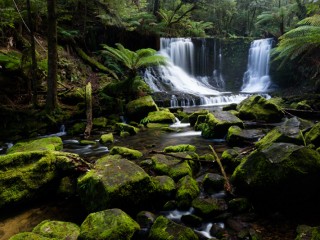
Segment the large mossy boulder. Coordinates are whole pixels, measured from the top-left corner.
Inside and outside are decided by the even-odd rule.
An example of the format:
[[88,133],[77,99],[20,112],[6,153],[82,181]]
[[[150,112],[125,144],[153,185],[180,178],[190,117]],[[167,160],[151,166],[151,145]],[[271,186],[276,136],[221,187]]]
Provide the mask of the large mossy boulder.
[[311,128],[313,124],[311,122],[295,117],[294,117],[284,121],[281,125],[276,127],[269,132],[259,141],[256,144],[257,147],[262,148],[270,145],[275,142],[283,142],[292,143],[300,145],[304,144],[303,134],[306,130]]
[[135,135],[139,132],[139,129],[131,125],[124,123],[116,123],[115,126],[115,132],[120,135],[121,133],[125,132],[130,133],[128,134],[132,136]]
[[[67,173],[76,173],[77,168],[81,166],[81,161],[78,155],[74,154],[52,151],[34,151],[30,152],[19,152],[0,156],[0,209],[6,209],[32,201],[45,196],[46,197],[53,196],[58,188],[58,184],[63,176]],[[77,159],[80,161],[75,161]]]
[[112,143],[114,142],[114,137],[112,133],[108,133],[106,134],[102,134],[100,137],[99,142],[103,144]]
[[[160,154],[156,154],[151,157],[152,163],[152,170],[156,172],[157,174],[166,175],[170,176],[170,177],[176,181],[183,177],[187,175],[192,176],[193,174],[192,164],[191,162],[192,158],[186,153],[172,153],[172,156],[168,156]],[[173,157],[176,156],[174,155],[179,156],[186,158],[190,157],[190,163],[189,165],[189,161],[181,161],[181,159]]]
[[81,225],[81,230],[80,235],[78,239],[81,240],[127,240],[131,240],[136,231],[140,230],[139,224],[131,218],[128,214],[124,212],[120,209],[115,208],[113,209],[108,209],[103,211],[91,213],[87,217]]
[[147,123],[162,123],[171,124],[176,122],[176,119],[174,114],[167,110],[160,110],[162,111],[157,111],[149,112],[148,116],[142,121],[147,121]]
[[313,144],[316,148],[319,147],[320,147],[320,122],[319,122],[312,127],[310,131],[308,131],[305,135],[305,140],[307,144]]
[[127,115],[130,119],[131,120],[138,122],[144,118],[147,117],[149,112],[158,111],[158,108],[151,96],[145,96],[140,98],[139,98],[130,102],[126,105],[126,111]]
[[18,142],[12,147],[8,149],[7,153],[23,152],[28,151],[33,151],[40,150],[38,151],[45,150],[54,150],[58,151],[63,149],[63,143],[61,138],[59,137],[46,137],[48,138],[43,138]]
[[228,145],[233,147],[235,146],[239,146],[239,147],[247,145],[257,141],[265,135],[265,133],[260,129],[243,129],[238,126],[231,126],[228,130],[226,140],[228,144]]
[[270,101],[259,95],[254,95],[244,100],[239,104],[238,105],[237,109],[239,113],[238,115],[240,119],[245,120],[261,121],[268,122],[280,122],[284,116],[284,113],[282,112],[280,107]]
[[57,238],[45,237],[39,234],[38,234],[31,232],[23,232],[16,234],[9,238],[9,240],[60,240]]
[[231,113],[226,111],[219,111],[219,110],[212,113],[207,114],[205,123],[202,126],[202,130],[201,135],[205,138],[224,138],[226,135],[230,126],[238,126],[242,128],[244,127],[242,121]]
[[242,160],[242,161],[232,174],[231,181],[238,194],[248,196],[252,201],[256,207],[265,210],[269,208],[296,211],[306,208],[311,207],[315,209],[320,208],[319,204],[313,205],[310,203],[319,201],[320,185],[316,183],[320,182],[320,154],[316,151],[306,147],[288,143],[275,143],[265,148],[256,150]]
[[204,218],[209,218],[215,217],[220,214],[227,210],[228,207],[227,204],[224,199],[219,199],[211,197],[203,198],[202,197],[200,198],[201,197],[194,199],[192,202],[192,206],[197,214],[198,215]]
[[189,114],[189,119],[190,125],[191,127],[195,126],[195,125],[197,121],[199,116],[206,116],[209,112],[208,110],[202,109],[203,110],[199,110],[194,112],[190,115]]
[[191,228],[178,224],[162,216],[159,216],[155,221],[151,228],[148,238],[150,240],[166,240],[170,239],[175,240],[198,240],[198,237]]
[[69,222],[57,221],[44,220],[34,228],[32,232],[49,238],[65,239],[72,240],[77,240],[79,235],[80,235],[80,227],[74,223]]
[[136,164],[126,159],[119,155],[108,155],[97,160],[95,168],[88,172],[83,176],[78,179],[78,191],[82,202],[89,212],[97,211],[109,208],[113,208],[115,207],[120,208],[126,211],[135,211],[137,208],[147,204],[155,190],[154,184],[150,176],[140,167]]

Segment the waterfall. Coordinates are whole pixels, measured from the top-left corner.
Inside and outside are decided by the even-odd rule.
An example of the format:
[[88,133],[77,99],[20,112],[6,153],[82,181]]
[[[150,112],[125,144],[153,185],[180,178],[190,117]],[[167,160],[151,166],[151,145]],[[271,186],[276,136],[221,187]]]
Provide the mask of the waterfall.
[[261,92],[267,92],[271,84],[271,80],[269,74],[269,68],[270,52],[272,45],[272,39],[271,38],[267,39],[261,39],[253,41],[249,50],[247,71],[244,73],[243,80],[243,85],[241,89],[242,92],[252,93]]

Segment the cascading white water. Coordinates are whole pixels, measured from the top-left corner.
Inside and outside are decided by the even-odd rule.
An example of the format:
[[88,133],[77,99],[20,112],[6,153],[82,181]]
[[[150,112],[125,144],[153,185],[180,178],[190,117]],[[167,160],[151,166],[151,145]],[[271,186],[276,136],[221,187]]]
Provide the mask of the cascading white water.
[[261,39],[253,41],[249,50],[247,71],[244,74],[243,81],[243,85],[241,89],[242,92],[252,93],[263,92],[267,92],[271,84],[271,80],[269,74],[269,68],[270,52],[272,45],[272,39],[271,38],[267,39]]

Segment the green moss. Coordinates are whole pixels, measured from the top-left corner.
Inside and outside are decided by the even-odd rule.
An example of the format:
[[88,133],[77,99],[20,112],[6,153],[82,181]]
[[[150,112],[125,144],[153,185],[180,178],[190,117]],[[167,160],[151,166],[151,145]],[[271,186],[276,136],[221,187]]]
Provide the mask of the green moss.
[[67,130],[68,134],[72,135],[76,135],[79,134],[84,133],[86,127],[86,123],[84,122],[80,122],[82,123],[75,123],[68,131]]
[[126,158],[131,159],[137,159],[142,157],[143,155],[140,151],[124,147],[116,146],[115,146],[110,150],[110,154],[113,155],[119,154],[120,155]]
[[297,232],[298,234],[295,239],[296,240],[308,240],[306,239],[315,240],[320,239],[320,228],[318,227],[312,227],[305,225],[299,225],[297,228]]
[[129,137],[130,135],[130,133],[125,131],[121,131],[120,133],[120,137],[123,138]]
[[153,178],[153,181],[155,185],[156,191],[163,194],[168,194],[172,193],[175,189],[176,188],[174,180],[168,176],[157,176]]
[[155,221],[150,231],[150,233],[148,237],[149,240],[172,240],[176,239],[181,240],[198,240],[198,238],[191,228],[186,227],[176,223],[162,216],[159,216]]
[[177,184],[177,188],[176,199],[178,203],[178,207],[183,209],[188,208],[191,206],[192,200],[196,198],[199,195],[200,191],[199,187],[196,181],[196,180],[189,176],[185,176],[179,180]]
[[54,221],[47,220],[43,221],[34,228],[32,232],[36,233],[43,236],[50,238],[65,239],[72,240],[76,240],[78,237],[80,233],[80,227],[73,223],[69,222],[55,221]]
[[318,123],[316,124],[312,127],[310,131],[305,134],[305,140],[307,144],[313,144],[317,147],[320,147],[320,123]]
[[149,112],[149,113],[147,117],[148,123],[174,123],[176,121],[175,118],[174,114],[168,111],[162,110],[163,111],[159,111]]
[[179,144],[181,145],[169,146],[164,148],[164,152],[184,152],[189,151],[194,152],[196,151],[196,147],[194,145],[186,144]]
[[127,132],[131,135],[136,135],[139,131],[139,129],[135,127],[125,123],[116,123],[115,126],[115,130],[119,135],[122,132]]
[[56,150],[58,151],[62,149],[63,147],[62,139],[59,137],[49,137],[47,138],[43,138],[34,140],[30,140],[16,143],[12,148],[8,149],[7,153],[11,153],[28,151],[41,150]]
[[159,110],[157,106],[151,96],[148,95],[137,99],[130,102],[126,105],[126,112],[130,119],[140,122],[140,120],[146,117],[147,117],[149,112],[157,111]]
[[109,143],[113,143],[114,142],[114,138],[112,133],[107,133],[109,134],[105,134],[101,135],[100,139],[99,141],[103,144]]
[[205,115],[205,116],[210,112],[207,110],[201,109],[203,110],[201,110],[194,112],[190,115],[189,114],[189,118],[190,126],[193,127],[196,123],[199,115]]
[[213,216],[222,212],[227,209],[227,206],[222,199],[220,202],[218,199],[214,198],[197,198],[192,201],[192,206],[196,211],[199,215],[207,217],[212,216]]
[[93,121],[93,127],[102,128],[106,127],[107,125],[107,119],[104,117],[100,117],[98,118],[94,118]]
[[128,215],[120,209],[110,209],[106,210],[89,214],[81,225],[81,232],[78,240],[106,240],[104,239],[113,240],[120,240],[118,239],[128,240],[132,239],[133,236],[136,231],[140,230],[140,226]]
[[21,232],[23,233],[19,233],[9,238],[9,240],[60,240],[57,238],[45,237],[41,235],[31,232]]
[[90,140],[82,140],[84,139],[80,140],[80,144],[83,145],[95,145],[98,143],[96,141]]

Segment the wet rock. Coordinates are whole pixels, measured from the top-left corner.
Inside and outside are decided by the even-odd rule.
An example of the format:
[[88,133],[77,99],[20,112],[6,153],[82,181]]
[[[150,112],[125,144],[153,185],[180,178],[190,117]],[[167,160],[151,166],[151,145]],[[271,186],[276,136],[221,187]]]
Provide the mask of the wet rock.
[[210,229],[210,234],[213,236],[219,238],[217,239],[221,239],[227,235],[228,235],[226,230],[222,224],[218,223],[213,223]]
[[206,115],[199,115],[196,122],[194,126],[195,131],[202,131],[202,129],[205,124],[206,119]]
[[300,145],[304,145],[303,136],[303,132],[304,132],[308,129],[310,129],[313,125],[311,122],[295,117],[283,121],[285,122],[279,126],[275,127],[274,129],[267,133],[268,134],[255,144],[257,147],[262,148],[271,145],[272,143],[279,142],[283,142],[292,143]]
[[224,138],[226,135],[229,128],[230,127],[235,125],[243,128],[243,122],[238,118],[229,112],[223,111],[216,111],[212,113],[208,113],[206,117],[206,121],[202,128],[202,132],[201,135],[205,138]]
[[176,223],[162,216],[159,216],[154,223],[150,231],[150,233],[148,237],[149,240],[166,240],[171,239],[190,240],[198,240],[197,236],[192,229]]
[[319,147],[320,147],[320,122],[319,122],[312,127],[310,131],[305,134],[305,140],[307,144],[313,144],[316,148]]
[[[81,167],[81,160],[77,154],[66,153],[53,151],[32,151],[30,152],[18,152],[0,156],[0,208],[5,209],[29,202],[44,196],[52,196],[56,193],[60,179],[68,172],[69,174],[76,173],[78,167]],[[80,161],[75,161],[76,158]]]
[[231,172],[240,164],[242,157],[239,152],[240,150],[239,148],[235,147],[234,148],[225,150],[222,154],[221,156],[221,160],[226,169],[230,172]]
[[192,127],[195,126],[196,123],[198,119],[198,116],[206,116],[209,112],[208,110],[202,109],[203,110],[199,110],[192,113],[189,117],[190,126]]
[[238,105],[237,109],[239,112],[239,118],[243,120],[253,120],[257,121],[274,122],[280,122],[284,116],[284,113],[282,112],[280,107],[270,101],[266,100],[266,99],[259,95],[254,95],[244,100],[239,104]]
[[42,236],[42,235],[31,232],[22,232],[12,236],[9,240],[27,240],[25,239],[30,240],[48,240],[57,239],[55,238],[51,238],[50,236],[50,238]]
[[210,198],[202,198],[201,197],[194,199],[192,202],[192,206],[197,214],[205,218],[213,217],[218,215],[225,211],[228,208],[226,203],[224,199]]
[[93,128],[103,128],[107,126],[107,122],[108,122],[107,118],[103,117],[98,117],[100,118],[95,118],[92,120],[93,124]]
[[55,221],[46,220],[44,221],[43,221],[34,228],[32,232],[36,233],[45,237],[52,238],[63,239],[74,240],[78,239],[78,237],[80,233],[80,227],[77,225],[73,223],[69,222]]
[[59,137],[46,137],[48,138],[43,138],[31,140],[22,141],[17,143],[12,147],[8,149],[7,154],[19,152],[30,151],[34,151],[39,150],[37,151],[48,150],[55,150],[57,151],[62,150],[63,146],[62,139]]
[[125,123],[116,123],[115,126],[115,130],[117,134],[119,134],[123,132],[127,132],[131,135],[136,135],[139,131],[139,129],[135,127]]
[[151,227],[154,222],[156,218],[156,215],[151,212],[147,211],[142,211],[138,213],[136,218],[138,223],[139,224],[141,228],[151,228]]
[[198,184],[195,179],[194,180],[191,176],[187,175],[179,180],[177,184],[177,187],[176,200],[178,204],[178,208],[181,209],[188,209],[192,204],[193,199],[194,199],[199,195],[200,191]]
[[200,227],[202,225],[203,221],[204,220],[200,217],[196,215],[192,214],[187,214],[189,215],[184,215],[181,217],[181,221],[188,226],[195,228]]
[[[172,156],[168,156],[160,154],[156,154],[151,157],[153,164],[153,165],[152,169],[159,174],[162,174],[167,175],[174,179],[176,181],[183,177],[187,175],[192,176],[193,172],[193,171],[188,161],[182,161],[179,159]],[[176,152],[177,156],[182,156],[186,157],[189,155],[185,153],[177,153]]]
[[143,121],[145,121],[148,123],[166,123],[171,124],[176,122],[176,119],[173,113],[172,113],[168,110],[160,110],[162,111],[158,111],[150,112],[148,115]]
[[169,199],[174,193],[176,189],[176,185],[173,179],[168,176],[157,176],[152,178],[155,186],[155,192],[163,199],[161,200],[168,199]]
[[124,159],[119,155],[108,155],[97,160],[95,168],[85,174],[78,179],[78,191],[82,202],[89,212],[98,211],[103,209],[117,207],[127,211],[133,211],[142,206],[148,206],[148,203],[152,205],[151,197],[154,192],[155,188],[154,184],[150,176],[140,167],[134,163],[126,159]]
[[114,138],[112,133],[107,133],[109,134],[105,134],[101,135],[99,142],[100,140],[100,143],[104,144],[111,143],[115,142],[114,141]]
[[226,140],[229,146],[233,147],[235,146],[239,146],[239,147],[247,145],[257,141],[265,135],[265,134],[262,130],[258,129],[243,129],[238,126],[231,126],[228,130]]
[[130,102],[126,105],[126,112],[129,118],[134,121],[141,122],[139,121],[146,117],[147,117],[149,112],[158,111],[158,108],[151,96],[146,96],[139,98]]
[[164,152],[187,152],[189,151],[194,152],[196,151],[196,147],[194,145],[186,144],[180,144],[178,145],[165,147],[164,150]]
[[311,207],[310,203],[318,200],[320,187],[314,184],[320,180],[319,170],[320,172],[320,154],[314,150],[307,147],[286,143],[275,143],[265,148],[256,150],[242,160],[242,161],[232,174],[231,181],[237,193],[242,194],[249,197],[255,207],[262,210],[273,209],[279,209],[295,211]]
[[202,185],[203,187],[205,192],[212,194],[212,193],[220,191],[224,189],[224,181],[225,183],[223,176],[222,176],[218,174],[212,173],[208,173],[204,176]]
[[125,158],[130,159],[138,159],[142,157],[143,155],[140,151],[124,147],[116,146],[115,146],[111,148],[110,153],[112,155],[116,155],[118,154]]
[[115,208],[113,209],[109,209],[102,211],[89,214],[81,225],[81,230],[79,240],[117,240],[121,239],[128,240],[132,239],[134,233],[141,229],[140,228],[139,224],[135,221],[127,214],[120,209]]
[[72,126],[71,127],[71,128],[67,130],[67,133],[74,136],[74,135],[83,134],[85,130],[86,126],[86,123],[84,122],[79,122],[81,123],[76,123]]
[[242,213],[248,211],[252,208],[251,204],[247,198],[233,198],[235,199],[231,199],[228,203],[229,210],[230,210],[234,213]]

